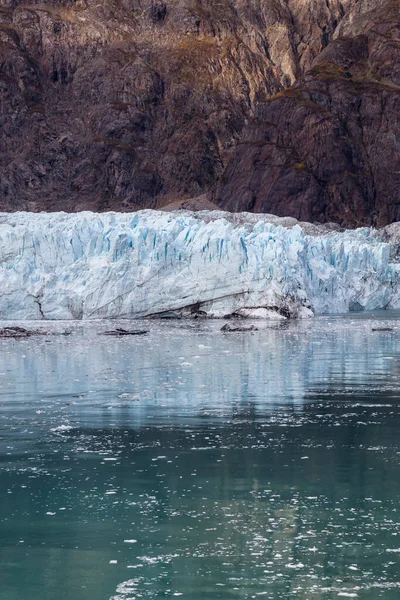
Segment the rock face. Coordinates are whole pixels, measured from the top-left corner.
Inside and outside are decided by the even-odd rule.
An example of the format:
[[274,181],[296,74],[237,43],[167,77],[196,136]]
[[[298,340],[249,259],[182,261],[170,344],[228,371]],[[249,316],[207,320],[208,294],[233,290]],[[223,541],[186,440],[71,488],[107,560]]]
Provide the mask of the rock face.
[[28,3],[17,0],[0,0],[0,210],[130,210],[180,203],[208,192],[208,198],[224,209],[266,211],[307,219],[334,220],[347,225],[370,223],[384,224],[400,218],[398,146],[399,83],[399,22],[397,0],[158,0],[48,0]]
[[215,192],[216,203],[227,210],[251,210],[255,212],[269,212],[282,216],[291,216],[302,220],[328,222],[333,221],[346,226],[369,225],[382,226],[400,219],[400,49],[399,4],[395,2],[370,2],[358,2],[337,27],[333,40],[312,63],[311,67],[295,84],[258,105]]

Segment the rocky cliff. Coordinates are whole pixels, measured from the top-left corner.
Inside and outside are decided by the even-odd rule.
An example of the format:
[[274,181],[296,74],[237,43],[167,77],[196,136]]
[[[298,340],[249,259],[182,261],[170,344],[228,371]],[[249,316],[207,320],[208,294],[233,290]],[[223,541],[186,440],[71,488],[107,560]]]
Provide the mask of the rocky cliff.
[[0,0],[0,210],[134,210],[145,207],[158,207],[204,194],[225,209],[265,211],[312,220],[335,220],[348,225],[376,223],[383,224],[400,218],[399,178],[400,20],[397,0],[51,0],[29,3],[12,0]]
[[218,204],[229,210],[248,210],[293,216],[302,220],[333,221],[349,226],[364,225],[383,225],[400,219],[400,7],[398,2],[360,2],[353,6],[338,25],[331,43],[312,61],[311,66],[293,85],[257,105],[215,193]]

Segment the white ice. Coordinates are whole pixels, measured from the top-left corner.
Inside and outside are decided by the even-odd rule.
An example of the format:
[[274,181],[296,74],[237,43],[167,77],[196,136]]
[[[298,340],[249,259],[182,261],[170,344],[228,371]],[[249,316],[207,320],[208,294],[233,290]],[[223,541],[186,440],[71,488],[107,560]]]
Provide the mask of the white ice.
[[315,313],[337,313],[355,309],[400,308],[400,266],[396,260],[397,226],[378,232],[368,228],[341,232],[329,227],[299,224],[293,219],[281,219],[267,215],[231,214],[218,212],[184,212],[168,213],[147,210],[135,213],[0,213],[0,319],[86,319],[148,316],[168,311],[182,311],[188,314],[197,309],[217,318],[239,310],[246,316],[269,318],[282,315],[309,316]]

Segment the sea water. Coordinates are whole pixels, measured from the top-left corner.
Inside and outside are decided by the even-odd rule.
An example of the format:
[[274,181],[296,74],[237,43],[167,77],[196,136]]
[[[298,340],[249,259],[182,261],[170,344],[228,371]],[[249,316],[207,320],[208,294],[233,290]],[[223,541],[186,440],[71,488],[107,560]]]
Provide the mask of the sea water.
[[135,321],[134,326],[149,329],[147,336],[108,337],[97,335],[111,323],[38,323],[40,327],[60,332],[70,327],[72,335],[0,340],[0,600],[119,600],[176,598],[195,600],[293,599],[310,600],[349,598],[397,600],[400,596],[400,314],[384,312],[254,325],[262,328],[255,332],[221,333],[222,321]]

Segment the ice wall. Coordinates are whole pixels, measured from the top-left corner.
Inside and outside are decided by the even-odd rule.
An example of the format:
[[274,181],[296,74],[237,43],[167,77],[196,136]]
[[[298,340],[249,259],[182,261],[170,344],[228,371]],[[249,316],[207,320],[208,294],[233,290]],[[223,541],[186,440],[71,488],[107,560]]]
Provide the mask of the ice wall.
[[229,215],[222,213],[170,213],[143,211],[136,213],[46,213],[36,214],[28,213],[0,214],[0,319],[85,319],[147,316],[165,311],[182,311],[186,314],[200,310],[217,317],[245,308],[260,307],[277,308],[294,316],[306,316],[316,312],[343,312],[356,308],[400,307],[400,265],[390,259],[396,254],[390,244],[381,241],[381,235],[370,229],[340,232],[298,224],[294,221],[259,215]]

